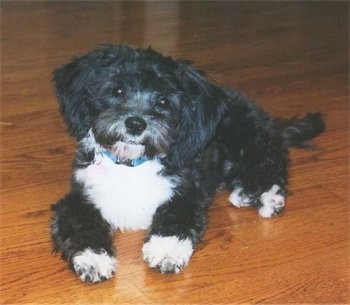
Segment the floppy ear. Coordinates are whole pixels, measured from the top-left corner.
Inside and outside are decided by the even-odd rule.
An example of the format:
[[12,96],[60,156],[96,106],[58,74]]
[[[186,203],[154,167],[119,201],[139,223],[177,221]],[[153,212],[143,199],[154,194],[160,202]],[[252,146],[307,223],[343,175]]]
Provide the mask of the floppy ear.
[[73,60],[73,61],[58,68],[54,72],[55,92],[59,101],[60,106],[60,110],[68,126],[69,132],[79,140],[83,138],[87,134],[90,125],[89,110],[87,100],[88,96],[87,95],[86,84],[92,69],[89,65],[86,64],[86,58],[81,57]]
[[179,62],[178,70],[176,74],[181,84],[185,94],[184,100],[181,107],[180,122],[177,128],[176,135],[176,141],[170,149],[170,153],[168,156],[170,163],[175,166],[184,166],[187,160],[193,157],[201,151],[214,136],[217,128],[226,110],[226,101],[228,96],[222,88],[206,79],[206,78],[201,72],[197,71],[189,66],[188,62]]

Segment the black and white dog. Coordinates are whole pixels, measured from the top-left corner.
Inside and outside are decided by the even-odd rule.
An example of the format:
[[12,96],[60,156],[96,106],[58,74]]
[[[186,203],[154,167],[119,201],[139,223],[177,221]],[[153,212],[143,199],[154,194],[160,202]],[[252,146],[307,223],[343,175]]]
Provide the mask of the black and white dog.
[[196,245],[203,235],[207,222],[207,210],[216,191],[225,187],[232,192],[228,199],[235,207],[256,207],[260,216],[268,218],[282,211],[285,204],[289,146],[300,146],[323,131],[324,125],[322,116],[318,113],[308,114],[304,117],[287,120],[272,117],[239,92],[222,86],[210,80],[201,72],[191,67],[188,61],[176,61],[169,57],[165,57],[151,49],[138,49],[127,46],[104,45],[88,54],[76,58],[54,71],[55,88],[60,104],[60,108],[70,132],[79,141],[73,166],[72,184],[70,192],[53,206],[52,235],[56,251],[60,251],[70,266],[83,281],[97,282],[111,278],[116,270],[115,250],[112,243],[112,232],[117,229],[124,230],[150,229],[142,249],[143,257],[150,267],[165,273],[177,273],[187,265]]

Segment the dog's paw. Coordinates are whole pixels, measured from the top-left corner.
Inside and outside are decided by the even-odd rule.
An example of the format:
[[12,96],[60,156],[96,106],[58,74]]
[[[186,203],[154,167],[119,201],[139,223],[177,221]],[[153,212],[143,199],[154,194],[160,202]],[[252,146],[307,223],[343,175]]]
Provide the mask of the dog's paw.
[[247,207],[251,206],[251,204],[253,200],[251,197],[243,192],[243,188],[238,187],[233,190],[228,199],[234,206],[238,208]]
[[145,243],[142,249],[143,255],[143,259],[147,262],[150,267],[158,270],[162,273],[179,273],[188,263],[191,256],[193,252],[193,245],[190,239],[186,239],[182,240],[175,236],[169,236],[165,237],[154,235],[152,235],[148,242]]
[[109,279],[114,275],[116,268],[116,260],[113,256],[109,256],[105,250],[101,249],[98,251],[93,250],[90,248],[88,248],[83,251],[76,253],[72,260],[72,263],[75,271],[82,281],[90,282],[94,283]]
[[260,216],[265,218],[269,218],[278,213],[281,212],[284,207],[285,203],[285,199],[283,195],[281,195],[281,188],[277,185],[273,185],[269,191],[263,193],[260,197],[260,201],[262,205],[259,209],[258,211]]

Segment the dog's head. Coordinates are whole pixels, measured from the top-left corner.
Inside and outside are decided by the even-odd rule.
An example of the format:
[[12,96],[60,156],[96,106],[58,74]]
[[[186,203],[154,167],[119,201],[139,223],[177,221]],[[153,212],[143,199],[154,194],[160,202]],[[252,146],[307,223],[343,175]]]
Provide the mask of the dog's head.
[[169,162],[176,166],[183,166],[188,159],[196,155],[212,138],[221,119],[226,109],[225,105],[226,93],[220,87],[209,81],[199,72],[191,67],[187,61],[175,61],[169,57],[165,57],[150,49],[136,49],[126,46],[105,45],[86,55],[77,58],[55,70],[54,74],[55,88],[60,104],[61,111],[72,135],[81,140],[91,131],[99,145],[108,148],[122,159],[134,159],[144,155],[151,158],[158,155],[166,156]]

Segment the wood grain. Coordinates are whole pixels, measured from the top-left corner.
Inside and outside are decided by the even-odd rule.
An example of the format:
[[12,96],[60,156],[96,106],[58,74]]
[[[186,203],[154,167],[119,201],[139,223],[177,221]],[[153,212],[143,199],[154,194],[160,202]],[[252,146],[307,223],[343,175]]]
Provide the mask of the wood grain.
[[[1,250],[1,304],[151,304],[306,303],[349,303],[349,155],[348,34],[349,2],[20,2],[8,1],[1,3],[1,154]],[[103,42],[128,43],[142,47],[152,46],[163,53],[179,58],[191,59],[197,67],[208,71],[213,78],[243,91],[275,115],[286,117],[310,111],[322,111],[326,115],[327,131],[314,141],[317,149],[306,151],[295,149],[291,151],[290,188],[292,192],[284,214],[270,220],[260,219],[254,210],[233,208],[227,200],[228,192],[218,194],[209,212],[209,228],[188,266],[183,273],[176,275],[161,275],[147,268],[140,251],[145,232],[116,233],[115,240],[118,250],[118,271],[114,279],[97,285],[84,284],[75,277],[58,255],[53,255],[49,231],[50,205],[69,189],[70,165],[74,150],[74,140],[68,136],[52,91],[51,71],[74,55],[85,52]]]

